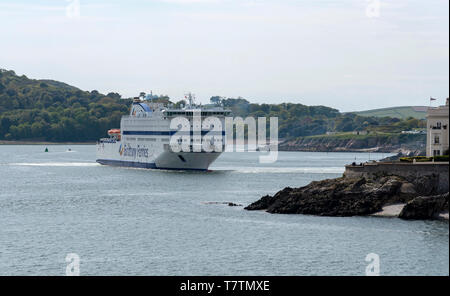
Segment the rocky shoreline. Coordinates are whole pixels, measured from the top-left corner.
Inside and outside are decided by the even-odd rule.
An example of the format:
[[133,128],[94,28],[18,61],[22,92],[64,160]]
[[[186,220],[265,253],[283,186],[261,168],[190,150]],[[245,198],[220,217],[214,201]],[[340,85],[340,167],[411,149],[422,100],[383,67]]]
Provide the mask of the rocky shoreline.
[[315,181],[306,186],[298,188],[292,188],[288,187],[278,192],[273,196],[266,195],[259,200],[247,206],[245,210],[264,210],[269,213],[286,214],[302,214],[324,216],[367,216],[383,211],[383,208],[390,205],[405,204],[398,217],[405,219],[435,219],[448,217],[448,205],[449,193],[439,193],[436,182],[431,175],[414,180],[398,176],[376,176],[372,178],[362,177],[345,177]]
[[448,220],[449,198],[449,192],[440,195],[432,196],[420,196],[415,198],[406,204],[399,215],[399,218],[406,219],[444,219]]
[[374,138],[364,139],[353,138],[347,139],[342,139],[324,136],[325,137],[307,137],[282,141],[278,146],[279,151],[292,151],[315,152],[365,152],[392,153],[401,154],[401,156],[416,156],[425,154],[425,144],[420,141],[405,143],[391,142],[381,139]]

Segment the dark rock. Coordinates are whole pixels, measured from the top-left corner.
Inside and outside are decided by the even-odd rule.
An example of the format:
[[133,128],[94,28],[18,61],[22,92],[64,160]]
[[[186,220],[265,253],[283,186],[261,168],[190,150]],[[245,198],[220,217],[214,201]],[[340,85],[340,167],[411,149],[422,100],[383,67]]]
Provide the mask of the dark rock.
[[241,204],[237,204],[232,202],[230,202],[229,201],[228,206],[243,206]]
[[418,195],[409,195],[401,194],[401,186],[407,181],[402,178],[394,175],[375,179],[355,178],[348,178],[344,177],[312,182],[308,185],[300,188],[293,189],[288,187],[280,191],[273,196],[266,196],[244,208],[248,210],[265,210],[270,213],[299,214],[306,214],[326,216],[343,216],[368,215],[380,211],[385,204],[398,202],[405,199],[409,200]]
[[271,205],[275,202],[276,199],[287,194],[291,191],[292,191],[292,188],[288,187],[287,187],[280,191],[274,196],[273,197],[268,195],[262,197],[262,198],[246,207],[244,208],[247,210],[265,210]]
[[232,202],[204,202],[204,204],[215,205],[221,205],[236,206],[242,206],[241,204],[237,204]]
[[439,175],[435,174],[431,174],[433,175],[429,175],[418,177],[413,177],[415,176],[410,177],[409,182],[413,183],[418,195],[426,196],[437,195],[438,193],[442,193],[443,192],[439,192]]
[[420,196],[415,198],[406,204],[399,216],[399,218],[406,219],[433,219],[438,218],[440,213],[448,212],[449,206],[449,192],[440,195],[430,196]]

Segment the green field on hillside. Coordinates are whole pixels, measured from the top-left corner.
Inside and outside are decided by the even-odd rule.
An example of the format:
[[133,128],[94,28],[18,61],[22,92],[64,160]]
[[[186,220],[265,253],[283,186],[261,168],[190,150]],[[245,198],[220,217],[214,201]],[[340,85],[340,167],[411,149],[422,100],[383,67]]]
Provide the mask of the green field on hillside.
[[360,116],[366,116],[371,117],[369,116],[380,117],[390,117],[404,119],[411,117],[419,119],[425,119],[426,115],[426,106],[403,106],[401,107],[396,107],[377,109],[370,110],[364,111],[350,112],[356,114]]

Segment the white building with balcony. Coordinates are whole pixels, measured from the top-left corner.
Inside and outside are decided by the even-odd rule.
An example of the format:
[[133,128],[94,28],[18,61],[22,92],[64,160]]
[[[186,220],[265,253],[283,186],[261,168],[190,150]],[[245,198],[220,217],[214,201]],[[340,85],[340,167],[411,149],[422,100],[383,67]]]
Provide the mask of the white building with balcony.
[[447,98],[445,105],[437,107],[432,107],[428,108],[427,113],[427,146],[426,153],[427,157],[448,154],[449,144],[449,99]]

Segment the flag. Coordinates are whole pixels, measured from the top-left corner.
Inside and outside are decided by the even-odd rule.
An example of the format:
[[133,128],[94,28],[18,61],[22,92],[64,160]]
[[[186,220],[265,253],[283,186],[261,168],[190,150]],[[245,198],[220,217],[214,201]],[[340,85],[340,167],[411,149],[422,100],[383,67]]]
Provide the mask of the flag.
[[434,101],[438,99],[430,97],[430,101]]

